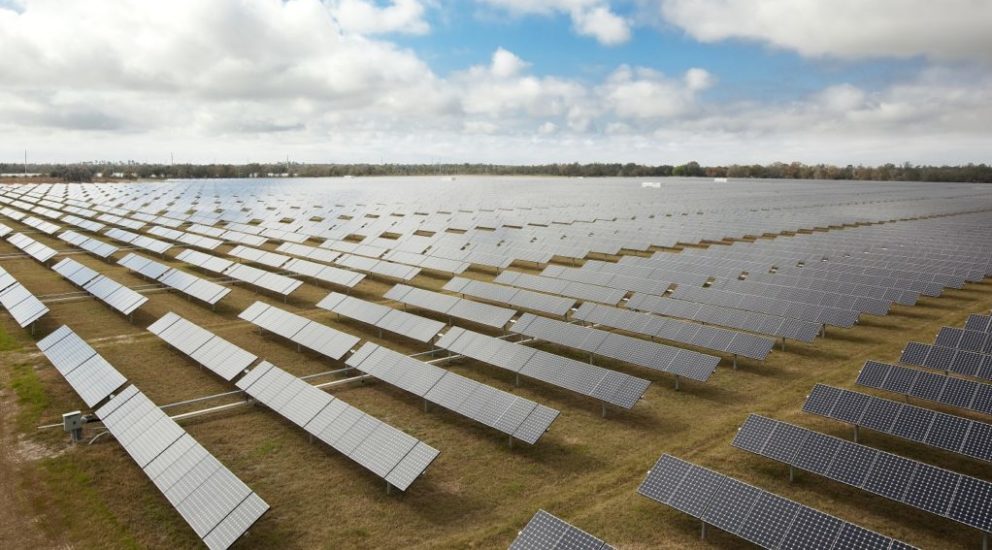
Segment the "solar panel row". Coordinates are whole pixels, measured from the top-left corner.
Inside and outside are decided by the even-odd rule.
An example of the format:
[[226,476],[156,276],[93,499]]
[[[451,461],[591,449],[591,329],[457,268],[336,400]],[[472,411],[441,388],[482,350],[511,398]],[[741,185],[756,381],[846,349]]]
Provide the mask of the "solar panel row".
[[300,346],[310,349],[338,361],[347,354],[361,339],[339,331],[303,317],[261,302],[257,301],[239,314],[239,318],[246,320],[262,328],[289,340]]
[[692,287],[683,285],[676,288],[671,297],[676,299],[759,312],[845,328],[853,326],[858,320],[859,312],[850,310],[795,302],[727,291],[711,288]]
[[992,461],[992,425],[911,405],[825,385],[817,384],[808,396],[803,408],[806,412],[869,428],[879,432],[986,461]]
[[159,254],[163,254],[173,246],[170,243],[139,234],[123,230],[115,227],[106,230],[104,234],[112,239],[138,247]]
[[13,318],[21,328],[27,327],[48,313],[49,309],[25,287],[0,266],[0,304]]
[[541,317],[527,313],[517,320],[510,331],[531,337],[644,367],[699,381],[706,381],[716,368],[720,360],[718,357],[678,348],[563,321]]
[[147,329],[172,346],[226,380],[230,381],[237,377],[259,358],[256,356],[170,311],[150,325]]
[[986,380],[992,380],[992,355],[985,354],[980,352],[920,343],[916,342],[909,342],[900,357],[900,362],[908,365],[921,366],[926,368],[980,378]]
[[943,347],[956,348],[967,351],[977,352],[988,355],[992,353],[992,332],[981,330],[973,330],[950,327],[942,327],[934,343],[934,347]]
[[16,233],[6,237],[7,241],[33,258],[38,261],[44,263],[56,255],[57,251],[33,239],[22,233]]
[[129,315],[148,301],[147,297],[113,280],[70,258],[65,258],[51,268],[55,271],[109,306],[125,315]]
[[210,305],[214,305],[230,293],[231,289],[175,268],[171,268],[167,266],[133,253],[129,253],[117,263],[131,270],[206,303]]
[[420,361],[376,344],[366,343],[346,361],[348,365],[425,399],[430,402],[460,414],[530,444],[534,444],[547,431],[560,412],[523,398],[512,395],[477,381]]
[[209,549],[226,549],[247,531],[269,508],[268,504],[163,412],[132,384],[96,411],[99,418]]
[[185,249],[178,254],[176,258],[191,265],[210,271],[286,296],[290,294],[300,286],[303,282],[288,277],[242,264],[237,264],[225,259],[189,249]]
[[761,547],[775,549],[845,549],[852,548],[878,550],[910,549],[911,546],[730,477],[664,453],[651,469],[638,489],[638,493],[650,499],[673,508]]
[[758,415],[751,414],[739,430],[732,443],[736,447],[825,477],[939,516],[945,517],[986,532],[992,530],[992,509],[987,506],[988,500],[992,495],[992,483],[865,446]]
[[510,546],[508,550],[612,550],[612,546],[580,529],[543,510],[539,510],[529,521]]
[[37,343],[39,349],[53,365],[88,406],[92,407],[104,400],[116,390],[126,383],[126,379],[88,344],[67,326],[63,325]]
[[60,230],[60,226],[30,215],[20,219],[21,222],[46,234],[51,235]]
[[153,226],[147,230],[147,233],[154,235],[173,241],[203,249],[212,250],[223,244],[223,241],[216,239],[165,227],[159,226]]
[[992,385],[936,373],[925,372],[910,368],[869,361],[863,367],[857,379],[857,384],[917,398],[924,400],[992,415]]
[[659,297],[636,292],[627,303],[627,308],[673,317],[686,319],[763,334],[811,343],[820,332],[822,324],[763,313]]
[[494,282],[500,284],[518,287],[582,300],[586,300],[608,304],[615,305],[621,301],[627,293],[625,290],[612,288],[585,283],[569,281],[512,271],[504,271],[497,276]]
[[444,290],[485,300],[509,305],[520,308],[528,309],[557,316],[565,317],[575,304],[575,299],[557,296],[480,281],[459,277],[455,277],[443,286]]
[[985,332],[989,332],[992,331],[992,315],[971,314],[966,322],[965,328],[968,330],[973,330]]
[[396,284],[383,297],[387,299],[394,300],[412,306],[457,318],[466,320],[495,328],[502,328],[517,314],[515,310],[475,302],[461,298],[405,285]]
[[649,336],[759,360],[764,360],[775,345],[773,340],[750,334],[669,318],[587,302],[582,304],[574,314],[572,318],[594,324],[599,324]]
[[237,382],[237,386],[250,396],[380,477],[393,486],[405,491],[426,469],[438,455],[439,451],[407,434],[318,389],[268,362],[263,361]]
[[452,327],[436,342],[438,347],[491,365],[627,409],[632,408],[645,392],[650,382],[640,378],[598,367],[508,341],[473,332],[457,327]]
[[58,235],[58,238],[68,243],[83,249],[92,254],[101,258],[105,259],[118,251],[118,247],[112,245],[96,239],[81,234],[71,230],[67,230]]
[[381,329],[408,337],[421,342],[429,342],[444,328],[445,324],[434,320],[425,318],[389,307],[338,293],[331,293],[315,305],[320,308],[375,326]]

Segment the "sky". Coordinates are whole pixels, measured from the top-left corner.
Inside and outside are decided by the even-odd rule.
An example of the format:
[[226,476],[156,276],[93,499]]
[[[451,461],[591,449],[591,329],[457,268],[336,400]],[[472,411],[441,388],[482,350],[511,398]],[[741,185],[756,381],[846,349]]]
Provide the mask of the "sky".
[[740,164],[786,162],[849,164],[933,164],[992,163],[992,0],[168,0],[0,0],[0,162],[38,162],[115,161],[203,163],[261,161],[410,163],[485,162],[514,164],[593,162]]

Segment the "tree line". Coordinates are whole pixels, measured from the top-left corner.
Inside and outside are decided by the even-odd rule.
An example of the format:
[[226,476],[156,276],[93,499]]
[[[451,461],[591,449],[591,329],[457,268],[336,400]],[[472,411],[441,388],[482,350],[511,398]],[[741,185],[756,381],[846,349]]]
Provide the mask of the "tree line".
[[[95,179],[210,178],[269,177],[415,176],[498,175],[586,177],[627,177],[650,178],[674,176],[687,176],[721,178],[748,178],[881,181],[969,182],[992,183],[992,166],[984,164],[971,164],[952,166],[913,165],[909,163],[874,166],[838,166],[825,164],[781,163],[744,165],[704,166],[694,162],[678,165],[647,165],[631,163],[611,163],[512,165],[471,163],[433,164],[324,164],[300,163],[194,164],[155,164],[128,163],[28,164],[25,171],[72,182],[87,182]],[[0,173],[19,173],[25,170],[24,164],[0,163]]]

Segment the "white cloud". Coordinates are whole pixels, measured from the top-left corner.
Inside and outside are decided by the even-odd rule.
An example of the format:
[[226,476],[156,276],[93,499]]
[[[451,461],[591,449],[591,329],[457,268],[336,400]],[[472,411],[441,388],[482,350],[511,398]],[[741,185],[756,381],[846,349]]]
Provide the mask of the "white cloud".
[[576,33],[583,36],[590,36],[605,45],[615,45],[627,42],[630,38],[630,23],[612,10],[609,2],[605,0],[476,0],[483,3],[503,9],[518,15],[551,15],[557,13],[564,13],[569,15]]
[[490,70],[492,75],[501,78],[507,78],[515,76],[525,69],[529,64],[525,62],[516,55],[511,52],[500,47],[493,53]]
[[328,0],[328,8],[344,31],[367,35],[392,33],[409,34],[427,34],[430,30],[430,26],[424,19],[426,8],[421,0],[393,0],[386,6],[380,6],[376,2],[367,0]]
[[499,47],[493,54],[489,65],[475,66],[452,76],[451,81],[459,91],[462,107],[467,114],[487,116],[505,120],[510,116],[539,117],[560,116],[587,94],[582,85],[572,81],[551,77],[538,77],[523,73],[528,64],[509,51]]
[[[0,50],[4,57],[0,93],[0,160],[14,160],[27,147],[38,160],[78,160],[109,157],[165,161],[170,151],[183,161],[223,161],[266,160],[266,155],[308,161],[429,162],[433,160],[511,162],[632,161],[654,163],[696,161],[716,163],[786,161],[827,162],[988,162],[992,145],[992,74],[973,69],[926,69],[918,77],[875,89],[835,82],[796,100],[714,103],[706,98],[720,94],[717,76],[700,67],[670,75],[644,68],[620,66],[603,78],[538,74],[528,61],[501,47],[486,62],[441,77],[416,53],[393,44],[377,33],[414,27],[419,18],[405,15],[377,25],[347,28],[332,6],[315,0],[175,0],[167,3],[138,0],[27,0],[15,10],[0,8]],[[561,1],[547,7],[606,5],[587,0]],[[412,5],[399,1],[375,4],[381,11]]]
[[714,79],[707,71],[697,68],[690,69],[681,80],[668,78],[659,72],[649,69],[623,66],[610,75],[598,91],[605,102],[621,119],[642,119],[671,118],[689,114],[696,106],[696,93],[705,89],[712,85]]
[[652,0],[658,2],[664,18],[698,40],[712,42],[735,38],[758,41],[811,56],[827,56],[851,59],[869,57],[905,57],[923,56],[936,60],[978,59],[992,62],[992,2],[984,0],[707,0]]

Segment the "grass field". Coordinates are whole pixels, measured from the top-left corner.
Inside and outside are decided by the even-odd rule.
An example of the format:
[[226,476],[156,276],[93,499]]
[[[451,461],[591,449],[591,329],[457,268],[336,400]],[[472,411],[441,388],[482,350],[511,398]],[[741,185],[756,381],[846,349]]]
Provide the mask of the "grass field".
[[[632,412],[612,411],[603,419],[597,402],[529,380],[516,388],[510,374],[468,360],[451,363],[445,367],[560,410],[562,414],[537,446],[509,445],[503,435],[436,407],[426,413],[417,398],[378,382],[334,388],[333,394],[441,450],[439,460],[404,494],[385,495],[383,481],[263,408],[248,406],[183,423],[186,429],[272,506],[237,548],[504,548],[538,508],[543,508],[621,548],[675,548],[744,545],[738,539],[711,529],[707,541],[699,541],[698,522],[634,493],[647,470],[664,451],[707,466],[923,548],[974,548],[981,536],[969,528],[805,473],[789,484],[786,467],[732,448],[729,441],[748,413],[755,412],[849,438],[850,427],[801,413],[804,396],[817,381],[850,388],[864,360],[895,361],[907,340],[931,341],[941,325],[961,325],[969,313],[992,309],[992,283],[986,282],[921,300],[916,307],[896,306],[888,317],[863,316],[858,327],[832,330],[811,344],[789,343],[785,352],[777,348],[765,362],[742,360],[736,372],[727,357],[707,384],[686,383],[675,392],[670,376],[597,359],[599,363],[655,382]],[[0,318],[0,449],[0,548],[49,547],[98,548],[197,547],[199,540],[113,439],[105,436],[92,445],[70,446],[61,428],[37,431],[36,426],[60,421],[61,413],[84,407],[66,383],[34,348],[32,337],[3,314]],[[233,387],[166,346],[143,328],[165,313],[172,310],[299,376],[341,367],[270,335],[262,336],[236,315],[258,298],[406,353],[428,349],[420,344],[376,336],[376,331],[312,307],[331,290],[306,283],[288,303],[237,286],[215,312],[175,294],[156,291],[131,323],[94,299],[74,297],[49,303],[52,312],[39,324],[36,339],[67,323],[159,405],[229,390]],[[986,464],[871,432],[861,432],[866,444],[991,480]],[[79,291],[48,268],[29,259],[12,259],[2,265],[38,296]],[[74,258],[131,287],[147,283],[116,265],[74,254]],[[368,280],[352,294],[376,300],[390,285]],[[438,288],[445,280],[420,275],[417,286]],[[66,244],[35,234],[36,239],[62,250]],[[7,242],[0,242],[0,254],[17,252]],[[471,271],[470,276],[489,280],[493,273]],[[549,350],[568,355],[565,349],[548,346]]]

